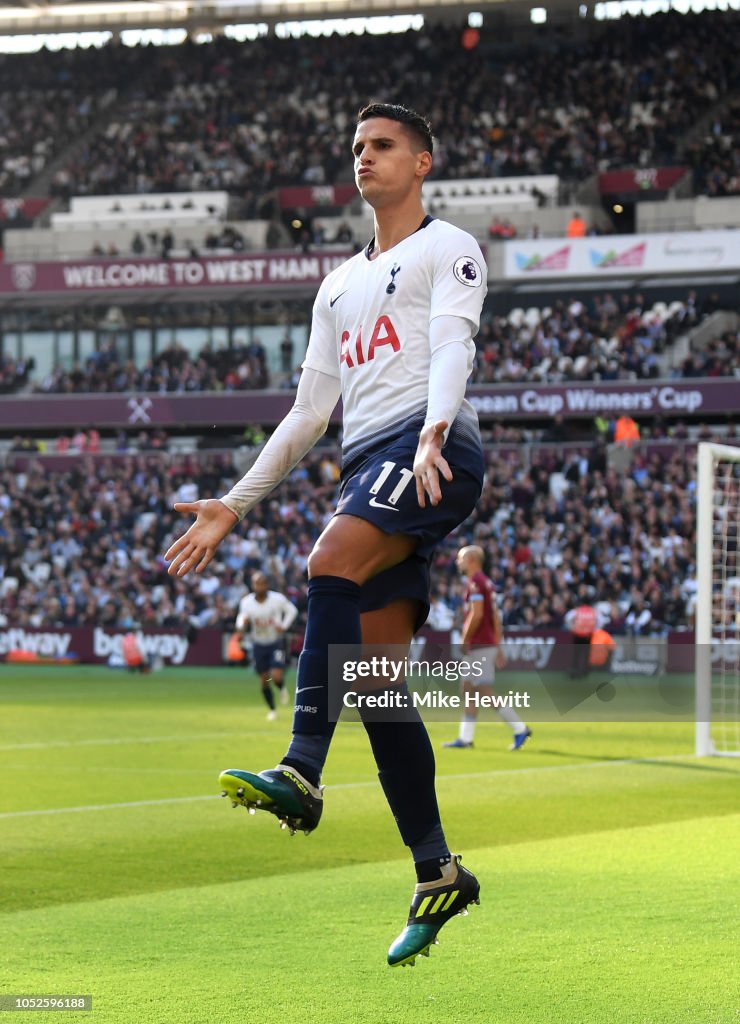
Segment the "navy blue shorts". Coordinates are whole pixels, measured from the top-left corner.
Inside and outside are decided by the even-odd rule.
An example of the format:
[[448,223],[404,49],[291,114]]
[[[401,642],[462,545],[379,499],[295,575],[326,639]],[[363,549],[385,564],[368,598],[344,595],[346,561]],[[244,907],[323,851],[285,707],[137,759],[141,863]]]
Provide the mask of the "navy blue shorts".
[[416,599],[422,606],[417,628],[426,620],[429,608],[430,564],[436,546],[472,513],[481,493],[484,468],[480,439],[465,428],[456,430],[457,420],[442,451],[454,476],[450,483],[440,476],[442,499],[436,507],[427,500],[424,509],[418,503],[413,468],[421,423],[366,453],[345,469],[336,514],[350,514],[369,521],[388,534],[401,533],[418,538],[418,544],[413,555],[402,563],[375,576],[363,586],[361,594],[361,611],[377,610],[400,598]]
[[260,674],[274,669],[284,669],[286,660],[285,655],[284,645],[281,640],[271,644],[265,644],[253,643],[252,650],[255,671]]

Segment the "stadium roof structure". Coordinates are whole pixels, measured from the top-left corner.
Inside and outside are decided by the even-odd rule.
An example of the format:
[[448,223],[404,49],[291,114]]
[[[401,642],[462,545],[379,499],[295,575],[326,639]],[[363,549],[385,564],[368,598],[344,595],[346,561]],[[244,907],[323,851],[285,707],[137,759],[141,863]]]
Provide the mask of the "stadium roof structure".
[[[538,5],[538,0],[481,0],[461,4],[450,0],[289,0],[44,0],[0,0],[0,35],[96,31],[155,28],[164,29],[183,28],[192,32],[205,31],[229,24],[262,23],[272,24],[278,21],[319,20],[411,14],[461,18],[471,11],[496,11],[528,20],[531,8]],[[547,3],[548,12],[576,17],[580,8],[592,8],[591,2],[581,3],[576,0],[539,0]]]

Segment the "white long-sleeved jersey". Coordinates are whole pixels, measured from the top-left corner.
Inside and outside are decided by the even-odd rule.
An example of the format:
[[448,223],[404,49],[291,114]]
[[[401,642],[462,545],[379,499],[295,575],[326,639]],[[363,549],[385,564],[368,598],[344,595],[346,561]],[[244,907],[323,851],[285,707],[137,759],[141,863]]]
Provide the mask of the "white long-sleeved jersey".
[[277,642],[296,619],[299,610],[285,596],[270,589],[261,602],[253,593],[247,594],[240,602],[236,622],[236,630],[243,630],[250,626],[253,641],[260,644],[268,644]]
[[[314,303],[311,335],[303,366],[340,379],[343,404],[343,447],[346,451],[393,434],[409,417],[426,415],[429,398],[430,367],[433,351],[429,325],[438,317],[454,317],[466,322],[468,361],[461,375],[461,394],[476,351],[471,337],[477,332],[486,286],[485,261],[474,237],[448,223],[427,217],[419,229],[372,261],[364,250],[325,277]],[[436,340],[440,347],[458,336]]]

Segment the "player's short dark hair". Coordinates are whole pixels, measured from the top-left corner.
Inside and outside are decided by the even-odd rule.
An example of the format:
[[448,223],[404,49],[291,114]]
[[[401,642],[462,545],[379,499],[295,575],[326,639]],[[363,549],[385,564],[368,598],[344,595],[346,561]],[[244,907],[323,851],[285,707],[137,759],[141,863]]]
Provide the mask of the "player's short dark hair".
[[357,118],[358,125],[372,118],[386,118],[402,124],[407,132],[420,144],[422,150],[433,154],[433,138],[431,126],[426,118],[403,105],[375,102],[366,106],[359,111]]

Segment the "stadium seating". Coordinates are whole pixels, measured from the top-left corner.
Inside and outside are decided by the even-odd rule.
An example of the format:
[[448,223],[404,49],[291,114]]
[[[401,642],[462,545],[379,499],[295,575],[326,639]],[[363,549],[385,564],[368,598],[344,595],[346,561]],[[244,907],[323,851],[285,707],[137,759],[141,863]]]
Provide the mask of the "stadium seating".
[[[589,38],[550,38],[550,46],[524,51],[516,41],[505,46],[493,30],[482,30],[479,47],[471,51],[461,47],[459,30],[447,24],[397,36],[264,39],[244,45],[222,37],[201,46],[123,48],[13,57],[4,63],[0,83],[6,140],[4,159],[5,186],[16,190],[59,156],[50,189],[58,196],[221,190],[240,196],[245,219],[256,215],[267,191],[282,185],[322,185],[350,179],[346,119],[373,94],[428,110],[438,137],[435,173],[439,179],[517,178],[528,175],[555,175],[573,183],[610,168],[676,164],[685,153],[695,171],[695,188],[714,196],[737,192],[737,162],[732,143],[737,117],[738,71],[732,13],[706,12],[699,16],[661,15],[593,28]],[[697,132],[716,110],[719,121]]]
[[[690,351],[686,344],[679,352],[672,344],[698,325],[712,309],[697,308],[693,298],[647,304],[639,297],[601,293],[587,302],[558,300],[549,306],[513,307],[505,316],[485,313],[477,338],[472,383],[488,383],[521,381],[606,380],[647,378],[661,376],[734,376],[740,374],[740,346],[737,317],[733,312],[717,322],[718,329]],[[0,363],[0,392],[32,391],[49,393],[114,392],[196,392],[214,390],[244,390],[289,384],[296,369],[283,363],[282,372],[269,372],[280,365],[277,352],[269,352],[258,340],[249,345],[238,344],[231,348],[207,346],[193,354],[175,341],[153,358],[137,364],[121,357],[112,344],[106,344],[80,367],[66,363],[53,367],[50,373],[39,374],[32,362],[5,357]]]
[[[718,324],[718,333],[688,355],[688,333],[713,311],[711,307],[698,309],[691,295],[686,300],[656,301],[649,306],[641,296],[603,294],[596,295],[587,302],[557,300],[551,307],[512,307],[506,315],[484,316],[476,342],[477,353],[472,379],[478,383],[529,381],[552,382],[567,380],[606,380],[709,375],[716,376],[736,375],[740,370],[737,323],[733,317]],[[680,358],[674,343],[682,335],[687,339]]]
[[65,231],[79,229],[85,230],[114,227],[132,230],[145,230],[168,227],[186,229],[193,225],[208,224],[214,225],[226,218],[229,200],[228,193],[221,191],[208,192],[160,193],[152,196],[134,195],[76,196],[71,198],[69,212],[56,212],[51,215],[52,228]]
[[434,180],[427,191],[427,198],[432,208],[441,215],[447,212],[460,211],[486,213],[495,211],[500,207],[507,210],[522,209],[533,210],[546,203],[556,204],[559,194],[559,180],[557,175],[532,175],[523,177],[454,179],[446,181]]

